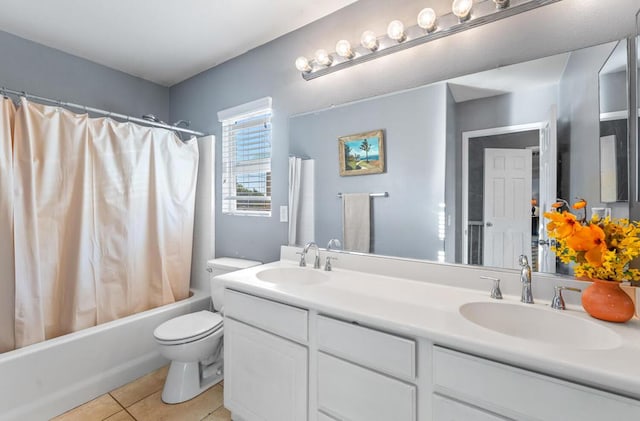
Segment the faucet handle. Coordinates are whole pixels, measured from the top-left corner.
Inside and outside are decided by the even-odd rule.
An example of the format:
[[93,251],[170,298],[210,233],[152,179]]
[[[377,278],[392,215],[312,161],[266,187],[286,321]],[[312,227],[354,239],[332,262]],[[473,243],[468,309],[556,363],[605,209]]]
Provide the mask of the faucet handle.
[[488,276],[480,276],[481,279],[485,279],[492,280],[493,282],[493,286],[490,292],[490,296],[491,298],[500,300],[503,298],[502,295],[500,288],[500,280],[501,279]]
[[327,271],[332,271],[332,267],[331,260],[338,260],[338,258],[329,256],[326,256],[326,258],[324,270]]
[[558,310],[565,310],[565,303],[562,294],[562,290],[567,290],[577,292],[581,292],[581,289],[571,287],[563,286],[554,286],[554,295],[551,304],[551,308]]
[[521,267],[525,267],[529,265],[527,256],[523,254],[519,256],[519,263]]
[[300,257],[299,266],[302,267],[306,267],[306,263],[305,254],[304,252],[296,252],[296,254],[302,256]]

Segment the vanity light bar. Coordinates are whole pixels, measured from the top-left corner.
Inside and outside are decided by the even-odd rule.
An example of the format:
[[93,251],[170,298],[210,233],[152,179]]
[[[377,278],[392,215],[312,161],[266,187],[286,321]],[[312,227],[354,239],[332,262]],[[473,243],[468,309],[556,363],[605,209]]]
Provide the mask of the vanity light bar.
[[[324,50],[318,50],[314,59],[310,60],[303,56],[299,57],[296,61],[296,68],[302,73],[302,77],[307,81],[361,63],[396,52],[400,51],[460,32],[560,1],[562,0],[483,0],[473,3],[469,15],[459,16],[452,12],[436,18],[435,27],[424,27],[417,24],[405,29],[400,21],[392,21],[388,29],[387,34],[373,38],[371,31],[365,31],[361,41],[355,46],[350,46],[348,41],[341,40],[336,47],[338,52],[328,53]],[[459,14],[459,3],[472,3],[472,0],[457,0],[453,2]],[[423,16],[419,16],[418,20],[422,23]]]

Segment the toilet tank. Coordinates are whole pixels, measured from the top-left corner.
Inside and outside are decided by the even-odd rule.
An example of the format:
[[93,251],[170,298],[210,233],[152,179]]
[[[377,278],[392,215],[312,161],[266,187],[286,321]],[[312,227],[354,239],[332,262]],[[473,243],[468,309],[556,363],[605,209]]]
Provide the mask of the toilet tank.
[[223,285],[215,280],[215,277],[221,275],[231,272],[257,266],[262,264],[262,262],[243,259],[224,257],[207,260],[207,269],[210,274],[210,281],[211,293],[214,309],[221,312],[223,308]]

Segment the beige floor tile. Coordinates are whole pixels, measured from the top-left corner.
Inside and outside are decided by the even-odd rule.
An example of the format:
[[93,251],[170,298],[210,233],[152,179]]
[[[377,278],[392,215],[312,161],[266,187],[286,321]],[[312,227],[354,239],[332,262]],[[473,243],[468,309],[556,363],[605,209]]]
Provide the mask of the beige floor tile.
[[222,407],[217,410],[202,420],[203,421],[231,421],[231,412],[226,409],[227,408]]
[[160,369],[141,377],[134,381],[110,392],[110,395],[118,401],[122,406],[126,408],[139,401],[149,396],[163,388],[165,379],[168,371],[168,365]]
[[161,390],[129,407],[128,410],[134,417],[137,421],[200,421],[223,405],[223,390],[220,385],[216,385],[200,395],[186,402],[172,405],[164,404],[161,400]]
[[123,409],[110,395],[106,394],[91,401],[73,409],[53,419],[52,421],[101,421],[117,413]]
[[124,410],[121,411],[105,419],[104,421],[136,421],[129,413]]

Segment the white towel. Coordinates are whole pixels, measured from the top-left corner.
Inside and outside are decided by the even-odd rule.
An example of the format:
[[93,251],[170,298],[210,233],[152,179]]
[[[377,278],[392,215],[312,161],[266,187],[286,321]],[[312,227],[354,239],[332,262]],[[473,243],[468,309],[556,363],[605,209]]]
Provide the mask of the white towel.
[[368,193],[354,193],[352,194],[343,194],[343,242],[345,250],[370,253],[370,197]]

